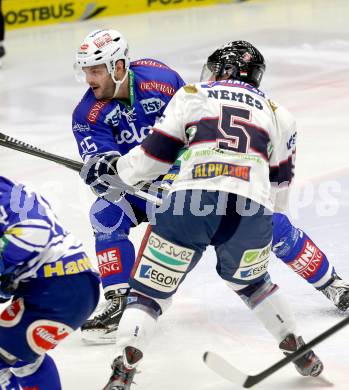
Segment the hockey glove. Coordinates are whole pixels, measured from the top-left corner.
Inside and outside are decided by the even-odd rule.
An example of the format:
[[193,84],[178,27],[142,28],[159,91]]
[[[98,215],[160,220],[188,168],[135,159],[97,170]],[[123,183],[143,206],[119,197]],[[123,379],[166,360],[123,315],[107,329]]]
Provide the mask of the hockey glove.
[[121,154],[115,151],[102,154],[98,154],[89,159],[84,165],[80,173],[81,177],[87,185],[88,184],[97,195],[111,202],[116,202],[123,196],[125,192],[134,193],[135,189],[122,181],[118,175],[116,167],[117,161]]
[[[0,275],[0,303],[4,303],[11,299],[17,287],[17,283],[14,282],[15,277],[14,273],[9,272]],[[11,267],[12,270],[15,267]]]

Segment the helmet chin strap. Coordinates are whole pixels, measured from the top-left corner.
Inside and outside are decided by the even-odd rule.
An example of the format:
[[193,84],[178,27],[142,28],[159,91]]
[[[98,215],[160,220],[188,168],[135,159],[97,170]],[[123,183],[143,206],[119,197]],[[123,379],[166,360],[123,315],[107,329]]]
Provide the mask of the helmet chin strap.
[[116,80],[115,77],[114,73],[111,74],[111,77],[115,84],[115,88],[113,96],[113,98],[116,98],[117,93],[118,94],[121,84],[125,81],[127,76],[128,76],[128,71],[126,71],[124,77],[123,76],[122,80]]

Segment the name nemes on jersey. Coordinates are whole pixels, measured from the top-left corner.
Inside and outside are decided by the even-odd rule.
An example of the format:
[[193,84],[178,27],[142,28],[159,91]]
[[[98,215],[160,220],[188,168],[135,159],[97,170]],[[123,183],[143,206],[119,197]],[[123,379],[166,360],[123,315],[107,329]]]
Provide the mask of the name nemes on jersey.
[[247,104],[248,105],[252,107],[255,107],[260,110],[263,110],[263,106],[261,102],[257,99],[256,99],[252,96],[250,94],[239,92],[238,93],[230,90],[224,89],[211,89],[213,90],[208,90],[208,98],[213,98],[219,100],[227,100],[234,101]]

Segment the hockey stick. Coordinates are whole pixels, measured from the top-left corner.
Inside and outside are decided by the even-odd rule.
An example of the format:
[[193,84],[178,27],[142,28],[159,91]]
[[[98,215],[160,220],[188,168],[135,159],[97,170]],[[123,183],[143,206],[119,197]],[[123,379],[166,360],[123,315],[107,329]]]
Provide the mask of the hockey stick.
[[204,352],[203,359],[207,366],[224,378],[231,382],[239,385],[245,388],[249,388],[259,383],[289,363],[297,359],[321,342],[349,324],[349,316],[344,319],[332,327],[322,333],[309,342],[302,346],[297,350],[258,374],[254,375],[247,375],[236,368],[220,356],[212,352]]
[[[80,172],[83,166],[83,163],[64,157],[44,151],[36,147],[14,138],[6,135],[0,132],[0,145],[12,149],[38,157],[57,163],[75,171]],[[148,196],[148,194],[143,192],[149,190],[162,194],[165,193],[164,189],[160,187],[150,183],[145,183],[143,187],[133,195],[145,200],[149,200],[156,204],[160,205],[161,200],[152,195]]]

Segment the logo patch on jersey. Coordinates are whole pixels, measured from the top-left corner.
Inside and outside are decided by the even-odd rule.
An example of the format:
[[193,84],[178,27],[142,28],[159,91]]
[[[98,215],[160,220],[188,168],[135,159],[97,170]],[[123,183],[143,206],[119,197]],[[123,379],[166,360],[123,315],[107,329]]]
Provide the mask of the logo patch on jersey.
[[173,270],[184,271],[186,270],[188,265],[194,257],[195,251],[191,249],[177,245],[167,240],[152,232],[149,237],[147,245],[144,251],[148,258],[155,260],[155,261],[163,263],[167,266],[171,267]]
[[99,100],[92,106],[87,116],[87,119],[90,123],[95,124],[102,110],[109,102],[109,100]]
[[313,277],[320,268],[323,260],[323,255],[321,251],[317,248],[313,242],[308,239],[305,242],[300,254],[295,260],[289,263],[289,266],[298,274],[302,277],[306,279]]
[[190,84],[183,86],[184,91],[187,93],[193,94],[198,93],[198,91],[195,85],[191,84]]
[[268,99],[269,106],[270,106],[273,112],[275,112],[278,108],[278,107],[272,100]]
[[141,278],[144,278],[149,279],[150,277],[150,272],[152,268],[150,265],[142,265],[140,270],[140,274],[139,272]]
[[188,161],[191,158],[192,154],[192,149],[188,149],[181,155],[183,156],[181,156],[184,161]]
[[207,163],[195,164],[192,171],[192,175],[193,179],[203,179],[216,177],[221,176],[232,177],[246,181],[250,181],[250,167],[246,166],[241,166],[233,164],[227,163],[213,162],[211,163]]
[[122,265],[121,260],[120,249],[116,247],[103,250],[104,251],[97,252],[98,268],[101,276],[103,277],[115,274],[122,273]]
[[139,88],[143,91],[158,91],[168,96],[172,96],[174,95],[176,91],[172,85],[168,83],[162,82],[158,82],[154,80],[150,80],[150,81],[140,83]]
[[164,239],[152,231],[148,237],[144,250],[140,250],[139,254],[141,257],[138,264],[133,272],[134,279],[147,286],[158,291],[165,292],[171,292],[175,291],[186,272],[193,258],[195,251],[191,249],[177,245]]
[[105,118],[104,123],[110,126],[115,127],[119,124],[121,116],[121,112],[120,105],[116,105],[114,109],[107,114]]
[[242,280],[243,279],[253,279],[257,277],[266,272],[268,266],[268,262],[266,261],[259,265],[257,265],[246,270],[241,270],[240,275]]
[[252,280],[264,274],[267,270],[271,248],[271,243],[262,248],[255,249],[245,250],[242,256],[240,261],[239,268],[234,272],[233,278],[243,280]]
[[155,290],[163,292],[171,292],[175,290],[178,286],[184,274],[182,273],[177,273],[173,272],[168,269],[164,268],[157,264],[151,262],[143,257],[141,262],[134,275],[134,279],[143,284]]
[[130,144],[135,143],[140,144],[145,139],[148,134],[150,129],[151,129],[151,126],[147,126],[141,127],[138,131],[134,123],[129,123],[129,129],[124,129],[119,131],[116,137],[116,142],[119,144],[126,143]]
[[75,132],[87,132],[91,131],[89,124],[82,124],[74,121],[72,129]]
[[132,62],[132,66],[146,66],[160,68],[170,69],[165,65],[153,60],[149,60],[143,59],[144,60],[140,60],[134,61]]
[[140,101],[141,105],[142,105],[143,109],[146,114],[151,114],[160,111],[160,110],[165,104],[165,102],[158,98],[150,98],[148,99],[144,99]]
[[[58,276],[71,275],[87,271],[92,269],[92,265],[88,257],[83,257],[76,260],[65,259],[61,260],[51,263],[45,264],[43,268],[43,277],[49,277]],[[38,270],[38,275],[42,275],[42,270]]]
[[0,326],[5,327],[12,327],[18,324],[20,321],[23,315],[25,309],[24,305],[23,298],[19,298],[11,303],[7,308],[1,312],[0,317]]
[[268,244],[266,247],[258,249],[246,250],[243,255],[242,259],[245,264],[249,264],[253,263],[255,264],[265,260],[268,259],[271,251],[271,244]]
[[287,149],[289,150],[296,145],[297,132],[295,132],[290,138],[287,143]]
[[26,335],[27,341],[33,351],[39,354],[45,353],[51,349],[55,348],[59,343],[61,341],[74,331],[73,329],[66,325],[62,323],[54,321],[46,320],[37,320],[30,325],[26,331]]
[[35,387],[24,387],[23,390],[40,390],[38,386],[33,386]]

